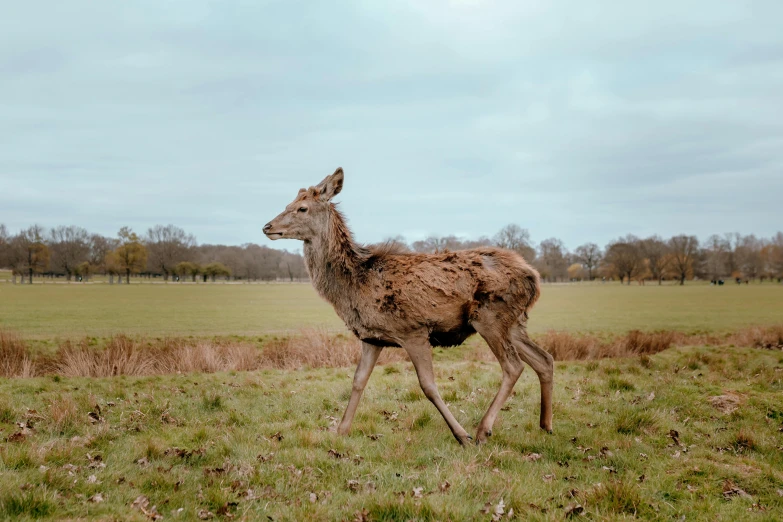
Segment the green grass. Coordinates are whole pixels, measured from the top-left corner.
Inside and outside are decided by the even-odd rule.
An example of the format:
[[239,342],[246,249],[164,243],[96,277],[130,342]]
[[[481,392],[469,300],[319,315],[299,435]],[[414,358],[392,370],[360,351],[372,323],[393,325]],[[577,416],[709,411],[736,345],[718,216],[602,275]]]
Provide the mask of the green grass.
[[[555,397],[555,434],[549,435],[538,429],[538,385],[532,372],[525,372],[505,410],[500,415],[487,446],[459,448],[431,403],[413,399],[418,386],[410,365],[397,363],[373,374],[349,437],[339,437],[326,430],[341,415],[351,384],[352,369],[332,369],[104,379],[13,379],[0,382],[0,436],[4,439],[19,430],[14,423],[29,420],[34,430],[24,441],[0,443],[0,519],[64,518],[147,520],[131,503],[142,494],[168,520],[195,520],[200,510],[257,520],[351,520],[364,510],[368,520],[485,520],[500,501],[521,520],[564,520],[569,507],[580,504],[589,520],[632,518],[673,520],[779,520],[783,509],[783,406],[783,355],[779,352],[748,349],[702,347],[670,350],[646,359],[622,359],[583,363],[557,363]],[[448,396],[452,412],[467,429],[474,430],[500,382],[497,364],[437,361],[436,370],[442,396]],[[729,391],[742,398],[740,408],[730,414],[719,411],[708,399]],[[99,411],[104,422],[92,423],[87,413]],[[747,494],[723,494],[734,486]]]
[[[329,304],[321,300],[309,284],[218,284],[196,285],[161,284],[110,285],[50,284],[31,285],[0,284],[0,327],[16,331],[28,338],[55,338],[87,336],[107,336],[115,333],[155,335],[228,335],[249,336],[278,334],[309,326],[317,326],[340,332],[344,327]],[[778,324],[783,313],[783,285],[774,284],[713,287],[701,283],[683,286],[623,286],[613,284],[544,285],[541,300],[530,314],[530,328],[533,334],[551,329],[583,332],[622,333],[632,329],[696,332],[731,331],[745,326]]]

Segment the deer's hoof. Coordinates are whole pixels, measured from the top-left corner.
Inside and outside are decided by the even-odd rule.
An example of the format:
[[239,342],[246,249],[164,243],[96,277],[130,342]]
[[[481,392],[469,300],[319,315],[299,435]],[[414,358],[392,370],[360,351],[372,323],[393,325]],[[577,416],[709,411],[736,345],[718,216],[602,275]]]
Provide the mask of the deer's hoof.
[[456,437],[461,446],[466,446],[470,444],[473,440],[473,436],[472,438],[471,436],[466,434],[467,435]]

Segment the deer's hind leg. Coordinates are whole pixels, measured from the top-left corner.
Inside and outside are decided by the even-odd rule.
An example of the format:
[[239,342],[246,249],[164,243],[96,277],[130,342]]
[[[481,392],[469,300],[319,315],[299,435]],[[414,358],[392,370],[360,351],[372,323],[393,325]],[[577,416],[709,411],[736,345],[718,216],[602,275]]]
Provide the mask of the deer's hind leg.
[[507,333],[502,326],[489,322],[489,324],[477,323],[473,326],[487,343],[500,364],[502,372],[502,381],[498,391],[487,411],[481,420],[477,429],[476,440],[477,445],[486,442],[487,438],[492,435],[492,428],[499,412],[510,395],[524,368],[524,364],[520,358],[514,356],[509,350],[510,345]]
[[552,404],[554,373],[554,360],[552,356],[533,342],[528,336],[524,321],[520,319],[510,329],[509,338],[520,358],[534,369],[539,379],[541,392],[540,427],[550,433],[553,429],[552,421],[553,413]]

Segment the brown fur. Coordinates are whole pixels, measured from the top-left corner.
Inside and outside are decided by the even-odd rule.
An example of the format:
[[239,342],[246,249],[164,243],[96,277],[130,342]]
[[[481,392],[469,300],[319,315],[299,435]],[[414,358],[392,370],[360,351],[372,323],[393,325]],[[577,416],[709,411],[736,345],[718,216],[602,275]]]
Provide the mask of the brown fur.
[[422,254],[407,252],[392,244],[365,248],[356,243],[342,215],[330,199],[342,189],[343,171],[339,169],[317,186],[301,191],[287,209],[263,229],[270,238],[290,237],[303,240],[306,265],[314,286],[320,295],[332,304],[349,329],[364,343],[363,355],[354,380],[354,393],[340,427],[340,432],[347,432],[360,396],[381,349],[385,347],[404,347],[415,365],[424,392],[441,412],[458,440],[463,443],[470,438],[453,417],[439,395],[432,375],[430,346],[457,346],[476,331],[484,337],[503,368],[503,384],[479,428],[477,440],[482,441],[490,434],[494,419],[521,372],[523,362],[530,364],[538,374],[542,388],[541,427],[551,431],[552,357],[529,340],[525,328],[529,311],[540,295],[539,275],[518,253],[491,247],[435,254]]

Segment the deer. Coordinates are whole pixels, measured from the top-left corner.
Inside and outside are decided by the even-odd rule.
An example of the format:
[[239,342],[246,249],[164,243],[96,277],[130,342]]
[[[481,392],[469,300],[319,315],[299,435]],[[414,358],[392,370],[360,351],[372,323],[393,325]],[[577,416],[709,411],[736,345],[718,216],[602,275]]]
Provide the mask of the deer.
[[[485,247],[432,254],[413,253],[392,244],[364,246],[356,242],[342,214],[331,200],[343,190],[344,170],[339,167],[317,185],[300,189],[296,197],[282,212],[263,227],[263,232],[270,240],[293,239],[302,241],[306,268],[316,292],[333,306],[336,313],[361,343],[361,356],[354,374],[350,399],[336,431],[339,435],[348,435],[363,392],[383,349],[402,348],[408,353],[424,395],[439,411],[455,438],[461,445],[486,443],[498,414],[510,395],[526,364],[536,372],[540,385],[540,428],[552,434],[554,358],[531,339],[527,332],[528,313],[540,296],[539,273],[514,251],[492,247]],[[433,370],[432,347],[458,346],[476,332],[482,337],[500,364],[502,375],[500,387],[478,426],[475,439],[458,423],[439,393]]]

